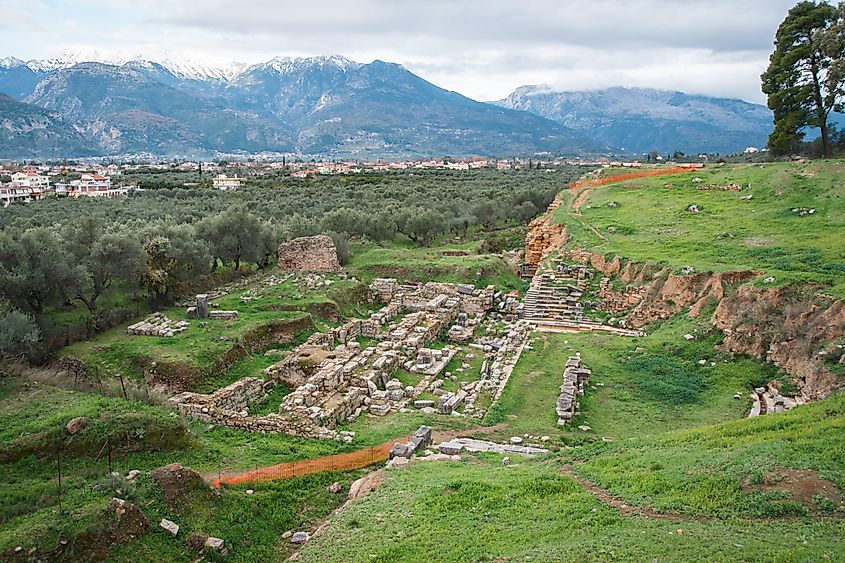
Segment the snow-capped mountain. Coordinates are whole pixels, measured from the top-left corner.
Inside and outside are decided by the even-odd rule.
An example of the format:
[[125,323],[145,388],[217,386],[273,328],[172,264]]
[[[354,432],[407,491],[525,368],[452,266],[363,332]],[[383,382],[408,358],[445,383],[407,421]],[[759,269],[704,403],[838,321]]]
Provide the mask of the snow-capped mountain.
[[[151,152],[158,154],[190,154],[194,152],[272,151],[369,158],[452,155],[512,155],[539,151],[571,154],[603,148],[553,121],[522,111],[516,111],[478,102],[433,85],[397,64],[377,61],[364,65],[337,55],[301,58],[277,57],[259,64],[212,67],[164,57],[146,58],[126,53],[107,57],[70,53],[48,61],[7,60],[7,68],[0,68],[0,90],[29,105],[48,110],[87,135],[104,154]],[[0,128],[0,153],[4,145],[3,132]],[[97,57],[105,62],[79,61]]]
[[768,135],[772,128],[772,115],[768,107],[739,100],[686,94],[682,92],[650,89],[617,87],[590,91],[558,91],[547,85],[534,85],[517,88],[509,97],[494,103],[503,107],[528,111],[556,121],[574,130],[587,133],[603,143],[635,153],[643,153],[653,150],[668,152],[679,150],[692,154],[700,152],[731,152],[741,150],[748,146],[765,146]]

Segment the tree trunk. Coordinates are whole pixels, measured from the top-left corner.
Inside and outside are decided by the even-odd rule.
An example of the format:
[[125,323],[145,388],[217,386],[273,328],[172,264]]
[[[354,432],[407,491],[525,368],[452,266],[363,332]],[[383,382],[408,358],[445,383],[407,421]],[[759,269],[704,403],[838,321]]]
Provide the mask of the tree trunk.
[[826,122],[827,120],[827,112],[824,106],[818,74],[818,68],[815,59],[811,59],[811,71],[813,82],[813,91],[816,107],[816,114],[818,121],[818,125],[820,129],[824,158],[832,158],[832,148],[830,144],[828,127]]

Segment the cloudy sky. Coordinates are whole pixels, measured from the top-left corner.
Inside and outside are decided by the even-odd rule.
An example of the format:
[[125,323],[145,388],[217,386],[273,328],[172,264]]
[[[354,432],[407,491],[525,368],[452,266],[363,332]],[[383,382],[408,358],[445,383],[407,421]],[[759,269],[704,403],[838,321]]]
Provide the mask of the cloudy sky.
[[340,54],[362,63],[378,59],[400,63],[433,83],[480,100],[499,99],[523,84],[549,84],[557,88],[578,90],[618,85],[676,89],[692,93],[737,97],[762,102],[758,76],[766,66],[776,28],[796,0],[427,0],[335,0],[329,1],[243,0],[0,0],[0,57],[13,56],[24,59],[57,57],[66,51],[187,59],[215,65],[233,61],[256,63],[279,55],[302,56]]

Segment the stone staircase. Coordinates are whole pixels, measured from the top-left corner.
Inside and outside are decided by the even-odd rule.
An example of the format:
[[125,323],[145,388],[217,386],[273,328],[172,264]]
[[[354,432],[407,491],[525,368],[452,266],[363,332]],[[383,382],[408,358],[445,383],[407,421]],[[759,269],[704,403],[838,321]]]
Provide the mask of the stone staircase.
[[579,301],[584,292],[577,284],[576,280],[565,278],[559,278],[552,274],[539,274],[533,278],[523,302],[523,319],[531,321],[570,321],[581,322],[585,320],[583,314],[583,306]]
[[584,308],[580,301],[584,293],[584,279],[579,280],[565,275],[550,273],[541,273],[534,276],[523,301],[521,318],[534,324],[538,329],[556,332],[608,332],[624,336],[642,336],[642,332],[608,326],[584,316]]

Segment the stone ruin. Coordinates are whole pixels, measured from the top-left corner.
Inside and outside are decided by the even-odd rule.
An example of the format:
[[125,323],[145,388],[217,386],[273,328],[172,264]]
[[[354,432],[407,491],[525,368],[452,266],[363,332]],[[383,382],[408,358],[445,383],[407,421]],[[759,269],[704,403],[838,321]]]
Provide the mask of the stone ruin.
[[237,319],[239,315],[238,311],[214,310],[210,310],[209,294],[198,294],[194,305],[187,307],[186,312],[187,317],[193,319],[214,319],[221,320]]
[[331,238],[325,235],[307,237],[300,237],[280,245],[278,249],[278,267],[283,270],[287,270],[320,273],[337,273],[343,270],[339,262],[335,246]]
[[588,381],[592,371],[584,366],[579,356],[573,356],[568,358],[563,374],[564,378],[563,383],[560,387],[560,394],[556,404],[556,413],[558,417],[557,426],[563,426],[568,422],[572,420],[577,413],[578,403],[578,396],[584,394],[584,388]]
[[[778,386],[770,382],[767,386],[755,388],[752,395],[753,401],[752,409],[748,417],[753,418],[758,416],[779,413],[790,410],[803,402],[800,397],[790,397],[782,395]],[[741,394],[737,393],[734,398],[741,398]]]
[[144,320],[127,327],[126,333],[130,335],[158,336],[163,337],[171,337],[182,332],[186,331],[189,325],[188,321],[181,321],[171,320],[160,312],[152,314]]
[[[417,367],[421,350],[448,332],[462,313],[467,319],[480,317],[494,308],[496,291],[492,285],[483,290],[433,282],[420,285],[400,285],[394,280],[376,280],[370,289],[386,304],[367,319],[355,319],[324,333],[315,333],[302,345],[291,351],[284,359],[265,370],[267,381],[257,378],[245,378],[211,394],[183,393],[170,399],[171,405],[184,414],[210,423],[261,432],[289,434],[317,438],[352,439],[335,430],[339,423],[353,420],[365,412],[380,416],[403,408],[427,389],[436,375],[436,368],[426,367],[419,385],[405,387],[392,376],[403,366]],[[279,405],[278,414],[251,416],[248,412],[250,403],[264,401],[267,389],[279,382],[293,389]],[[442,369],[447,352],[440,350],[441,357],[436,362],[435,351],[430,350],[433,364]],[[376,341],[376,345],[361,348],[358,338]]]
[[409,442],[405,444],[398,444],[394,445],[389,454],[389,460],[396,457],[411,458],[418,450],[431,446],[433,442],[432,428],[428,426],[421,426],[411,438]]

